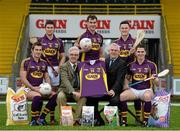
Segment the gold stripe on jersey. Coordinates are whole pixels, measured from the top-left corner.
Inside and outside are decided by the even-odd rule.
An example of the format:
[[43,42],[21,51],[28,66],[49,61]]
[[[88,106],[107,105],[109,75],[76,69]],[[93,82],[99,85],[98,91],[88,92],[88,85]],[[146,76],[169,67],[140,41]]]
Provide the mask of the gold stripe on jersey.
[[30,60],[30,57],[27,58],[22,61],[20,69],[21,71],[25,71],[24,64],[25,62]]
[[82,94],[82,75],[83,77],[82,66],[79,72],[80,82],[80,94]]
[[103,72],[103,79],[106,89],[107,93],[108,91],[108,87],[107,80],[107,76],[102,66],[101,68]]
[[86,56],[85,52],[82,52],[81,61],[82,62],[86,61],[85,60],[85,54]]

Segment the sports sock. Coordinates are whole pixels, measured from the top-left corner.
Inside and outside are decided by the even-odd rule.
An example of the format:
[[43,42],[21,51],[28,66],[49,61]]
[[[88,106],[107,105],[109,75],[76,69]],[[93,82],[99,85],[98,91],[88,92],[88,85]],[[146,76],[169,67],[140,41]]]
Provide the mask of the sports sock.
[[42,105],[42,101],[41,96],[36,96],[34,97],[33,97],[32,101],[31,110],[32,120],[36,120],[37,118],[38,116],[39,118],[40,111],[42,106],[40,105]]
[[145,102],[144,109],[144,119],[142,119],[146,122],[147,122],[150,115],[151,107],[151,102]]
[[57,94],[54,95],[50,98],[43,111],[40,117],[40,119],[45,119],[46,115],[51,111],[54,110],[57,104],[56,102]]
[[134,100],[134,107],[136,112],[136,116],[140,121],[141,113],[141,106],[142,108],[141,104],[141,100]]

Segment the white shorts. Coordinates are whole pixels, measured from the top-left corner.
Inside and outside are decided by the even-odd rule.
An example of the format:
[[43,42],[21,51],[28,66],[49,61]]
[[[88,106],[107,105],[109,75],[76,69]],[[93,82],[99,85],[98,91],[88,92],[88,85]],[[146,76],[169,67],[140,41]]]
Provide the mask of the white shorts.
[[135,94],[137,98],[142,100],[144,97],[144,93],[147,91],[151,91],[152,93],[152,89],[149,89],[137,90],[133,88],[130,88],[131,91]]
[[[48,67],[48,73],[51,81],[51,85],[54,86],[59,86],[60,82],[60,77],[58,73],[58,76],[55,77],[52,69],[49,65]],[[59,67],[57,66],[53,66],[56,71]]]

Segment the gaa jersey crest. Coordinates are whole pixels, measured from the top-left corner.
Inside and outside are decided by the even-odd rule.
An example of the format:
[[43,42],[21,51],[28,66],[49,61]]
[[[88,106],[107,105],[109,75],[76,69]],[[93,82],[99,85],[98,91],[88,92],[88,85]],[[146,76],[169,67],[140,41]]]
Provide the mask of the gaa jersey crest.
[[[107,78],[105,70],[105,63],[103,61],[97,60],[92,60],[88,62],[82,62],[80,65],[80,89],[81,95],[82,97],[93,96],[101,96],[106,95],[108,91],[107,82]],[[90,62],[94,61],[94,63],[93,64]]]

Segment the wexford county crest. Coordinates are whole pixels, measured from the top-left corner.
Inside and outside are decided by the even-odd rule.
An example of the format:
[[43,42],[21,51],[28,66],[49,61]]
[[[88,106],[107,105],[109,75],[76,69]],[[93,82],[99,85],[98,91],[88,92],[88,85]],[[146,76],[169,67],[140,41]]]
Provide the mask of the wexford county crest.
[[37,70],[39,71],[40,70],[40,66],[36,66]]
[[137,68],[139,73],[140,72],[142,71],[142,68]]
[[97,42],[96,38],[92,38],[92,42],[95,43]]

